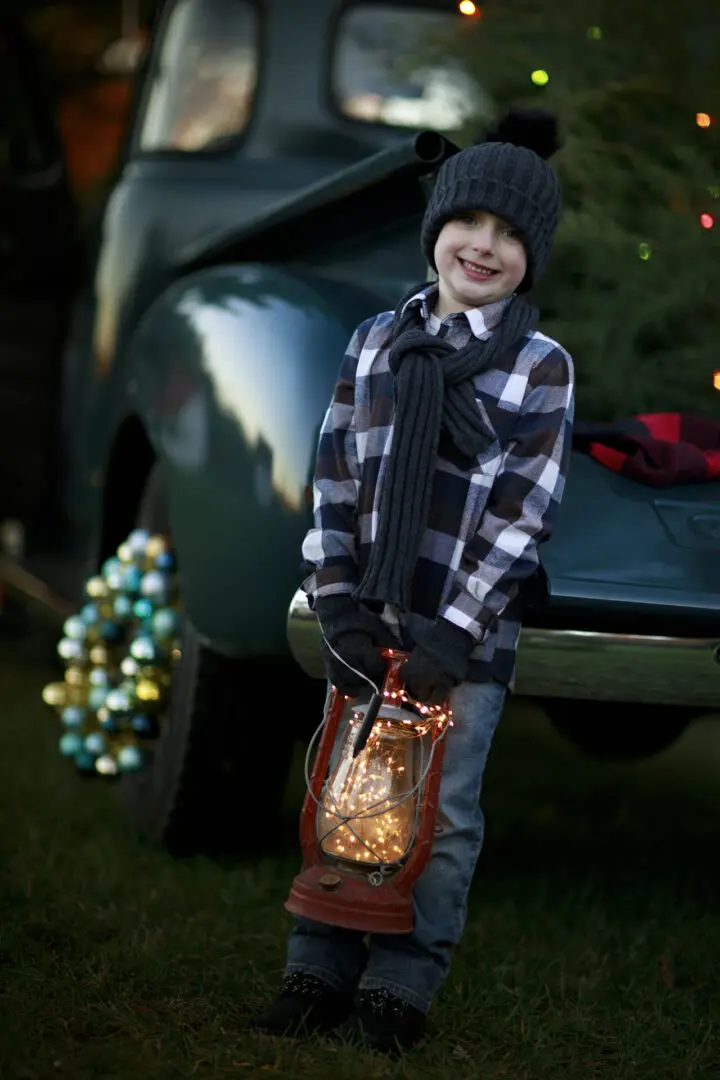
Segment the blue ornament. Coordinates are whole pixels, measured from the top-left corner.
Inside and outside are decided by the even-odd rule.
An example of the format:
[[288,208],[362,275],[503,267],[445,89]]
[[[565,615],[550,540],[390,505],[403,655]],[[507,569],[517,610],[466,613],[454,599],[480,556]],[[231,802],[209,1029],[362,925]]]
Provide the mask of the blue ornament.
[[106,620],[101,623],[99,630],[100,636],[105,642],[113,643],[118,641],[122,636],[122,627],[117,623],[111,620]]
[[155,739],[159,733],[159,726],[155,718],[141,714],[136,714],[131,719],[131,728],[140,738]]
[[96,711],[105,705],[107,691],[105,686],[93,686],[90,690],[88,696],[88,705],[91,710]]
[[66,637],[60,640],[57,647],[57,651],[61,658],[68,661],[74,661],[83,660],[85,653],[84,642]]
[[64,624],[63,631],[66,638],[83,641],[87,633],[87,627],[85,622],[80,615],[75,615],[68,618]]
[[118,570],[122,569],[122,564],[120,560],[117,556],[112,556],[103,563],[101,570],[102,575],[107,580],[108,575],[112,574]]
[[105,706],[110,710],[114,712],[127,712],[131,707],[131,701],[130,696],[126,690],[121,688],[114,688],[109,691],[105,699]]
[[68,728],[78,727],[82,724],[86,714],[86,710],[77,706],[66,706],[61,713],[61,721],[64,726]]
[[71,732],[67,732],[59,739],[59,747],[60,753],[64,756],[71,757],[76,755],[82,748],[83,742],[82,737],[75,733]]
[[98,620],[99,616],[97,605],[93,603],[88,603],[83,606],[80,613],[80,617],[87,626],[93,625]]
[[151,664],[156,662],[162,655],[162,651],[153,639],[149,636],[142,635],[137,637],[131,642],[129,651],[133,658],[142,663]]
[[106,748],[106,740],[103,734],[99,732],[93,732],[86,737],[84,741],[84,748],[87,753],[97,757],[104,752]]
[[153,613],[153,606],[150,600],[145,598],[141,598],[136,600],[133,606],[133,614],[139,619],[145,620],[150,618]]
[[107,670],[103,668],[93,668],[89,674],[89,681],[92,687],[101,687],[106,688],[109,684],[109,675]]
[[129,618],[132,614],[133,606],[132,602],[128,596],[121,595],[115,598],[113,606],[113,611],[116,618],[121,619]]
[[146,529],[140,528],[133,530],[126,540],[134,555],[141,558],[145,553],[148,541],[150,538],[150,532]]
[[123,572],[122,589],[128,593],[134,594],[139,592],[142,575],[141,571],[135,565],[125,566]]
[[170,589],[170,583],[167,575],[158,570],[152,570],[143,575],[140,585],[140,590],[142,594],[157,603],[166,603]]
[[90,773],[94,772],[95,758],[93,755],[84,750],[80,750],[74,757],[75,765],[80,772]]
[[117,763],[121,771],[129,772],[134,771],[140,768],[143,762],[143,755],[141,749],[132,745],[121,747],[117,754]]
[[171,552],[167,551],[163,551],[155,558],[155,565],[158,570],[169,571],[173,569],[175,565],[174,558]]
[[179,621],[177,612],[170,608],[164,608],[157,611],[152,619],[152,629],[155,636],[160,640],[168,640],[177,634],[179,626]]

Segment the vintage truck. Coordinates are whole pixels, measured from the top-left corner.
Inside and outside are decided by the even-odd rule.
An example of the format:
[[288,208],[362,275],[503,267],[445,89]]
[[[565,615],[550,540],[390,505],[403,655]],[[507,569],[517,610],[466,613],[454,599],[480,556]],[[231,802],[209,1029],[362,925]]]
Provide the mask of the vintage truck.
[[[121,164],[97,236],[80,233],[66,182],[62,154],[32,49],[15,25],[0,22],[0,86],[6,102],[0,118],[0,350],[3,390],[0,406],[0,520],[22,522],[25,542],[2,556],[0,581],[65,618],[83,603],[83,585],[138,525],[169,537],[176,555],[184,638],[171,670],[172,694],[145,767],[119,776],[118,785],[136,827],[177,853],[264,844],[277,821],[294,747],[315,725],[322,689],[317,623],[299,589],[301,540],[309,524],[313,450],[344,347],[355,325],[427,277],[417,231],[436,168],[457,149],[448,135],[464,123],[473,95],[457,70],[421,71],[403,81],[388,66],[388,42],[412,52],[413,35],[462,21],[456,2],[239,0],[172,0],[160,7],[137,79],[134,109]],[[653,489],[611,472],[583,453],[575,453],[557,535],[542,554],[552,595],[529,616],[522,638],[517,692],[538,700],[558,729],[586,751],[607,757],[639,758],[669,745],[693,718],[713,711],[720,697],[720,483]]]

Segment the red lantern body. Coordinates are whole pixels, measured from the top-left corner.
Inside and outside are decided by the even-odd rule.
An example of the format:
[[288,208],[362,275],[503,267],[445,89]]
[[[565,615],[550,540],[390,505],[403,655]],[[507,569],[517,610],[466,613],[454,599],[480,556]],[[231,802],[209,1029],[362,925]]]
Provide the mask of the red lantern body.
[[[347,755],[329,779],[328,773],[344,711],[353,705],[333,687],[300,823],[300,836],[304,867],[294,880],[285,907],[290,913],[328,924],[372,933],[409,933],[413,927],[412,887],[429,859],[432,848],[442,768],[444,737],[450,714],[448,705],[429,707],[410,702],[402,686],[399,673],[408,655],[393,649],[382,652],[388,663],[379,715],[373,724],[371,739],[356,761],[363,777],[374,760],[382,765],[390,748],[397,762],[404,738],[407,753],[412,735],[408,719],[389,719],[414,715],[401,707],[414,707],[418,722],[413,735],[424,738],[431,748],[428,766],[412,807],[414,822],[410,843],[406,842],[408,807],[395,816],[397,831],[388,837],[388,827],[375,825],[375,832],[395,855],[391,872],[382,872],[382,861],[373,857],[373,849],[363,841],[362,824],[390,811],[348,818],[327,808],[328,785],[344,769],[346,776],[354,767]],[[319,823],[337,821],[321,839],[318,834]],[[392,809],[403,808],[403,800],[389,801]],[[354,854],[341,854],[349,844]],[[360,714],[353,713],[353,723]]]

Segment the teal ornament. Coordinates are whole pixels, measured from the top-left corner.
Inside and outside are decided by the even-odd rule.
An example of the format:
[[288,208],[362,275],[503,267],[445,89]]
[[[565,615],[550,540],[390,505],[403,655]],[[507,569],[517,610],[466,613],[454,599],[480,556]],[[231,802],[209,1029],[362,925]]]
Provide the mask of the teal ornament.
[[158,555],[155,561],[155,565],[158,570],[169,571],[173,570],[175,565],[172,553],[168,551],[164,551]]
[[84,640],[87,633],[87,625],[80,615],[75,615],[68,618],[64,624],[63,631],[66,638],[77,640]]
[[101,687],[106,688],[109,684],[109,676],[108,671],[104,668],[93,668],[89,674],[89,681],[92,687]]
[[101,571],[102,576],[107,580],[109,575],[111,575],[117,571],[122,569],[122,561],[116,556],[112,556],[105,561],[102,566]]
[[145,598],[141,598],[136,600],[133,606],[133,613],[137,619],[145,620],[149,619],[153,613],[153,606],[150,600]]
[[75,764],[78,770],[83,773],[93,773],[95,770],[95,756],[82,749],[74,756]]
[[143,664],[153,664],[162,657],[162,651],[153,639],[149,636],[142,635],[135,638],[130,645],[130,653],[134,659]]
[[118,567],[105,575],[105,580],[109,588],[113,592],[121,592],[124,587],[126,569],[118,562]]
[[108,692],[104,703],[107,708],[113,712],[126,712],[130,710],[132,704],[130,696],[127,691],[121,688],[114,688]]
[[140,669],[140,666],[133,656],[125,656],[121,662],[120,667],[121,673],[128,678],[134,678],[138,673]]
[[84,750],[88,753],[96,757],[104,752],[107,744],[104,735],[99,732],[94,732],[87,735],[84,741]]
[[157,737],[159,733],[159,726],[155,718],[141,714],[137,714],[132,717],[130,723],[132,729],[135,734],[142,738],[153,739]]
[[106,687],[102,686],[93,686],[89,692],[88,697],[88,705],[91,710],[96,711],[105,705],[107,692]]
[[152,570],[143,575],[140,585],[140,591],[142,595],[152,600],[156,603],[166,603],[169,593],[170,585],[169,580],[167,575],[158,570]]
[[117,754],[117,763],[121,771],[127,772],[134,771],[140,768],[143,762],[143,755],[141,749],[132,745],[128,745],[121,747]]
[[150,538],[150,532],[146,529],[141,528],[133,530],[127,539],[128,545],[135,556],[142,557],[145,553],[148,541]]
[[68,728],[78,727],[82,725],[86,714],[86,710],[77,706],[66,706],[62,711],[60,715],[61,721],[64,726]]
[[161,641],[166,641],[177,635],[179,625],[179,621],[177,612],[170,608],[164,608],[157,611],[152,618],[151,622],[153,634]]
[[79,661],[84,659],[85,651],[84,642],[65,637],[61,639],[57,647],[57,651],[61,658],[67,661]]
[[111,620],[106,620],[101,623],[99,630],[99,634],[103,641],[110,643],[114,643],[120,640],[122,636],[122,627],[117,623]]
[[132,615],[133,607],[132,601],[125,595],[121,595],[115,598],[113,606],[113,611],[116,618],[123,620],[128,618]]
[[82,737],[73,732],[65,732],[59,740],[59,748],[61,755],[69,757],[73,757],[82,750],[83,742]]
[[123,569],[122,589],[126,592],[134,594],[139,591],[142,578],[142,574],[138,567],[131,565]]
[[107,710],[103,710],[103,716],[98,718],[104,732],[109,735],[114,735],[119,733],[120,729],[120,724],[117,718],[111,714]]
[[92,625],[97,622],[99,615],[97,605],[93,603],[88,603],[83,606],[80,612],[80,617],[87,626]]

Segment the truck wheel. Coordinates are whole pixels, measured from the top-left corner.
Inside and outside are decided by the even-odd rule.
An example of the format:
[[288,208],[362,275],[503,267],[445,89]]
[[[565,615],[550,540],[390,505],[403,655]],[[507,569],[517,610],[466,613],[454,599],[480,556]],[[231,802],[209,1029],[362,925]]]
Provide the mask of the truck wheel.
[[[283,799],[294,749],[294,739],[288,731],[286,715],[270,716],[261,698],[263,685],[279,683],[283,677],[274,661],[254,658],[250,660],[221,656],[203,644],[190,620],[185,616],[181,637],[180,656],[173,665],[169,704],[147,764],[139,772],[123,774],[119,788],[129,817],[144,836],[178,856],[201,853],[243,856],[266,850],[281,833]],[[167,535],[169,521],[168,504],[161,471],[156,467],[149,477],[139,511],[139,526]]]
[[643,704],[594,701],[556,698],[543,699],[539,702],[553,726],[560,734],[585,754],[600,760],[620,762],[639,761],[667,749],[678,739],[697,714],[694,710],[679,707]]

